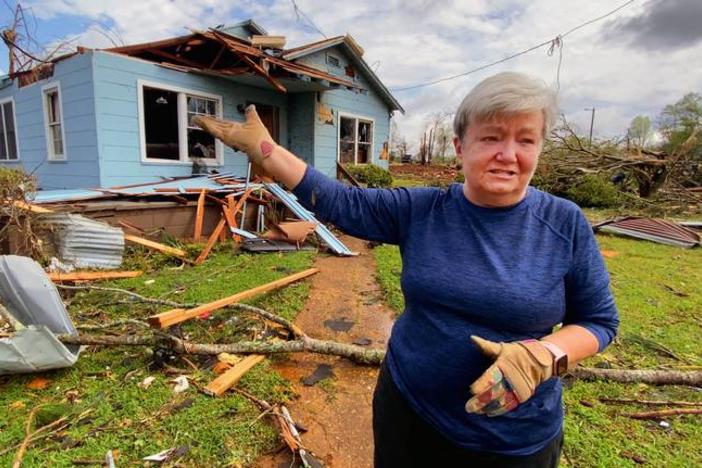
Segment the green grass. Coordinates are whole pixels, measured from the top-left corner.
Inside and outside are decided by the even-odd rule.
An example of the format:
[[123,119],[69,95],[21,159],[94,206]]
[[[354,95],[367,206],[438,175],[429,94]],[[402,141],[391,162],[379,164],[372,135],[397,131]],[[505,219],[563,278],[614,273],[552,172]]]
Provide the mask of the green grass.
[[[278,445],[278,434],[267,418],[258,418],[260,410],[246,398],[231,392],[220,398],[212,398],[197,392],[197,386],[206,386],[215,376],[207,367],[207,359],[191,356],[190,360],[205,370],[190,371],[191,388],[182,394],[173,394],[170,378],[161,370],[148,370],[154,350],[139,347],[91,348],[86,349],[72,368],[39,374],[51,380],[49,386],[41,390],[31,390],[27,386],[37,375],[0,377],[0,450],[11,449],[0,457],[0,466],[9,466],[16,450],[12,449],[24,437],[24,426],[31,409],[40,404],[62,404],[62,413],[72,421],[83,411],[91,410],[85,419],[48,438],[33,443],[24,459],[24,466],[73,466],[71,461],[85,459],[103,460],[109,449],[119,450],[118,466],[142,466],[141,458],[175,446],[188,445],[190,449],[180,462],[182,466],[200,466],[251,465],[261,453]],[[254,255],[246,253],[233,254],[228,248],[220,248],[201,266],[174,270],[172,261],[156,256],[144,259],[145,251],[128,260],[149,270],[143,277],[100,284],[127,289],[149,297],[158,297],[180,302],[209,302],[310,267],[315,254],[303,253]],[[70,299],[69,311],[77,324],[103,323],[120,318],[143,318],[170,308],[139,303],[113,304],[125,299],[123,295],[101,292],[80,292]],[[192,320],[185,323],[182,330],[195,342],[225,342],[248,336],[262,329],[260,321],[243,313],[233,324],[220,319],[232,317],[234,311],[214,313],[209,321]],[[287,401],[292,395],[289,385],[264,361],[245,375],[238,386],[271,403]],[[302,282],[247,302],[292,319],[301,308],[308,294],[309,285]],[[146,391],[136,385],[149,375],[157,378]],[[176,358],[169,365],[187,369],[187,363]]]
[[[647,242],[603,235],[597,235],[600,248],[618,252],[616,257],[606,259],[621,320],[619,334],[614,343],[602,354],[585,361],[582,365],[621,368],[699,368],[702,364],[702,256],[702,248],[689,250]],[[702,392],[687,387],[636,385],[626,385],[607,382],[566,381],[564,399],[566,410],[565,432],[566,440],[562,466],[582,467],[632,467],[638,465],[630,458],[632,454],[646,460],[647,466],[666,467],[702,466],[702,422],[699,416],[682,416],[667,418],[671,428],[665,430],[655,421],[633,420],[623,414],[660,409],[638,405],[606,405],[598,401],[599,397],[616,397],[637,399],[702,401]],[[398,247],[382,246],[375,249],[379,281],[391,308],[402,311],[399,278],[401,263]],[[671,357],[666,351],[672,352],[679,360]]]
[[402,270],[402,264],[398,247],[389,245],[380,245],[373,250],[377,268],[376,278],[383,292],[385,300],[392,310],[398,315],[402,313],[404,309],[404,298],[400,286],[400,277]]

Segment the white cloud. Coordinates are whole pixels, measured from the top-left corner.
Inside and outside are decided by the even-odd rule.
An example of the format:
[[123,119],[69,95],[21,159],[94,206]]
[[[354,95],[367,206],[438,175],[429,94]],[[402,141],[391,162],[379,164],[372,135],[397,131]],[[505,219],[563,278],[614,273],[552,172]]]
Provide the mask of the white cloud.
[[[296,0],[297,4],[327,36],[351,33],[364,48],[368,64],[380,63],[376,72],[390,88],[410,85],[464,72],[550,39],[616,7],[611,1],[565,2],[558,0],[441,0],[361,0],[331,3],[327,0]],[[584,27],[565,38],[560,79],[561,107],[569,119],[585,130],[589,130],[589,113],[583,108],[596,107],[595,134],[605,137],[623,135],[635,114],[646,114],[655,118],[664,105],[675,101],[689,91],[702,91],[702,68],[691,66],[702,53],[702,44],[660,53],[633,47],[608,33],[614,22],[639,17],[651,7],[649,2],[635,2],[605,20]],[[297,20],[290,0],[257,1],[253,0],[144,0],[116,3],[106,0],[34,0],[26,2],[40,19],[78,15],[86,18],[86,31],[75,39],[82,45],[97,47],[110,46],[100,25],[108,24],[127,44],[159,39],[184,33],[186,27],[202,28],[252,17],[272,34],[286,34],[289,47],[320,39],[320,35],[302,19]],[[534,74],[549,83],[555,82],[559,53],[547,57],[545,47],[508,62],[468,76],[415,90],[394,93],[408,112],[397,118],[401,131],[410,143],[416,143],[427,117],[435,111],[455,109],[464,95],[480,80],[498,71],[513,70]]]

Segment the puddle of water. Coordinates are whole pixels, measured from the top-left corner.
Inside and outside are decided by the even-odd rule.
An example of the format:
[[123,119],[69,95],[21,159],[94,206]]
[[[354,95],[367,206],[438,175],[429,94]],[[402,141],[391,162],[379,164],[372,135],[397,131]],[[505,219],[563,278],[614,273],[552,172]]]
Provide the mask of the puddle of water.
[[341,317],[341,318],[325,320],[324,322],[324,326],[332,330],[339,332],[347,332],[354,326],[354,322],[350,320],[346,317]]
[[313,386],[322,380],[335,376],[331,366],[327,364],[319,364],[312,374],[300,380],[306,386]]

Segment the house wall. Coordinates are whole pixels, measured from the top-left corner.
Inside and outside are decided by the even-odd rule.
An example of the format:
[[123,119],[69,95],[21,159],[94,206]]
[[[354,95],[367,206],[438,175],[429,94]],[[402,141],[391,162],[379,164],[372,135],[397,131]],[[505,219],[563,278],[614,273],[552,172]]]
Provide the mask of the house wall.
[[[21,88],[17,87],[16,80],[8,87],[0,90],[0,99],[12,96],[14,101],[19,153],[19,160],[15,162],[3,161],[0,164],[10,167],[21,167],[37,176],[40,187],[44,189],[57,189],[99,186],[99,167],[97,150],[97,138],[95,120],[95,98],[92,85],[93,73],[92,61],[94,53],[86,52],[56,63],[53,76]],[[48,161],[47,156],[47,146],[42,87],[54,83],[59,84],[63,117],[64,142],[66,161]]]
[[[100,178],[102,187],[131,184],[158,180],[162,176],[185,176],[191,173],[192,167],[191,163],[169,162],[141,162],[138,99],[138,79],[222,96],[224,120],[243,121],[244,117],[236,109],[237,105],[251,101],[278,106],[280,110],[280,141],[288,141],[287,96],[272,90],[242,85],[229,80],[181,72],[165,68],[149,62],[106,52],[97,51],[95,55],[94,80],[98,143],[101,161],[100,168]],[[239,175],[246,175],[247,160],[245,155],[225,146],[223,165],[213,167],[221,172],[233,172]]]
[[316,93],[308,93],[290,94],[288,98],[288,113],[289,131],[287,143],[290,151],[310,164],[314,164],[314,150],[315,114],[315,97]]
[[[336,176],[336,163],[338,151],[338,137],[339,113],[349,114],[374,120],[374,130],[372,158],[372,163],[387,169],[388,161],[378,159],[382,149],[383,142],[388,141],[390,121],[389,109],[387,105],[374,90],[366,78],[360,75],[360,71],[355,67],[356,73],[355,81],[368,91],[365,93],[352,91],[345,89],[338,89],[321,93],[316,109],[317,114],[314,125],[314,166],[332,178]],[[339,47],[335,47],[299,58],[297,62],[337,75],[345,77],[345,67],[352,64],[344,51]],[[319,105],[329,107],[333,114],[333,125],[326,124],[319,117]],[[336,67],[326,63],[326,56],[327,52],[340,59],[340,66]]]

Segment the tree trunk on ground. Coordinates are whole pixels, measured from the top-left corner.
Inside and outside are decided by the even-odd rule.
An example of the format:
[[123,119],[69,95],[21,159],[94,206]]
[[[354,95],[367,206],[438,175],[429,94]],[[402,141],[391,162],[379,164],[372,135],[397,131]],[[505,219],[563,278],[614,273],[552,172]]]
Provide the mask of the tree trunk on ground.
[[702,386],[702,371],[648,370],[602,369],[577,367],[569,372],[575,378],[586,380],[607,380],[622,383],[644,383],[658,385],[679,385]]

